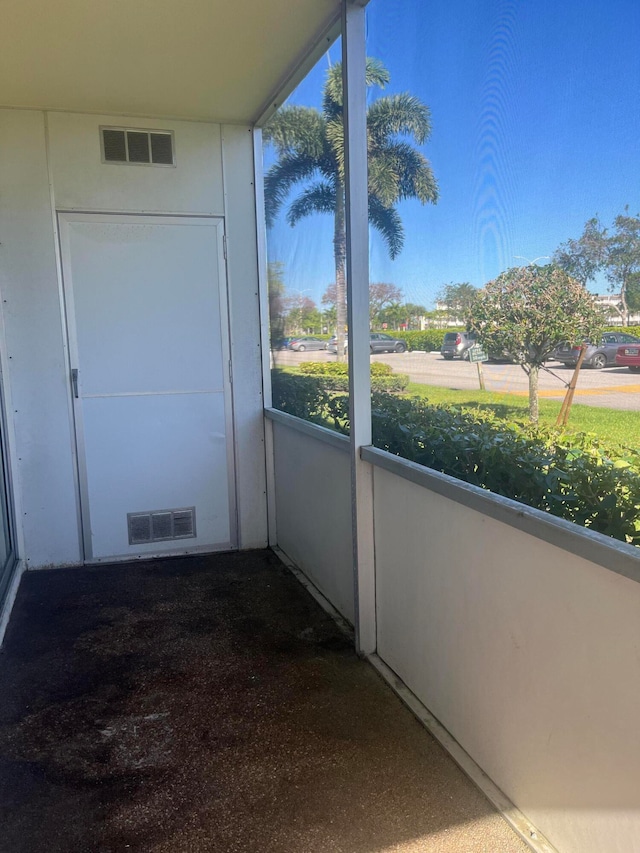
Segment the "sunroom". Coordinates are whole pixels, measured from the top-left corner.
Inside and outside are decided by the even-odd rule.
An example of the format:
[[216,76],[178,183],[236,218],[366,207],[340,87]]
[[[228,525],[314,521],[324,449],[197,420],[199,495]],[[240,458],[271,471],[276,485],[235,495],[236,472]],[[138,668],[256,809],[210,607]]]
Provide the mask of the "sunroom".
[[[272,547],[354,629],[355,645],[535,849],[579,853],[635,850],[640,829],[640,742],[636,733],[640,696],[640,566],[637,549],[378,449],[372,444],[366,107],[367,0],[283,0],[96,5],[80,0],[46,4],[8,0],[0,36],[0,365],[2,378],[3,554],[0,588],[3,634],[26,572]],[[350,432],[347,436],[272,407],[262,128],[330,46],[342,63],[345,155],[344,169]],[[498,3],[498,34],[512,12]],[[401,3],[393,12],[399,27],[405,14]]]

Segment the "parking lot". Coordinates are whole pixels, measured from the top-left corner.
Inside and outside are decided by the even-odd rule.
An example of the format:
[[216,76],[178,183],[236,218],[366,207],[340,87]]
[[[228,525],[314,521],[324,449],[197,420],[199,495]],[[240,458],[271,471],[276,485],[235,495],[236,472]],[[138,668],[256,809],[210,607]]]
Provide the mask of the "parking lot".
[[[380,354],[371,356],[371,362],[381,361],[390,365],[396,372],[408,374],[412,382],[441,386],[457,390],[477,390],[479,386],[477,366],[462,360],[445,361],[438,353],[408,352],[400,354]],[[575,395],[575,403],[629,410],[640,410],[640,376],[623,367],[611,367],[600,370],[586,369],[581,370]],[[523,395],[528,394],[528,378],[519,365],[499,363],[483,363],[483,368],[486,390]],[[566,391],[566,386],[574,371],[557,362],[547,362],[547,369],[540,372],[540,397],[561,400]],[[287,351],[273,352],[274,365],[291,366],[307,361],[334,361],[336,356],[323,351],[298,353]]]

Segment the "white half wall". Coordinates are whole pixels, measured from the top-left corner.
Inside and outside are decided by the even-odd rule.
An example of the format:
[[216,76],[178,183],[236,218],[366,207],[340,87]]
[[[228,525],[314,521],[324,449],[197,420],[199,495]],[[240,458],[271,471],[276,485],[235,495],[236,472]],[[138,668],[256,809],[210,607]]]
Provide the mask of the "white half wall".
[[[278,545],[349,622],[354,623],[354,590],[349,439],[300,421],[297,428],[286,424],[286,419],[298,420],[275,412],[273,427],[276,515]],[[322,433],[329,433],[328,440],[322,440]]]
[[388,471],[374,469],[378,653],[496,783],[562,853],[627,853],[640,847],[640,738],[638,732],[640,701],[640,584]]

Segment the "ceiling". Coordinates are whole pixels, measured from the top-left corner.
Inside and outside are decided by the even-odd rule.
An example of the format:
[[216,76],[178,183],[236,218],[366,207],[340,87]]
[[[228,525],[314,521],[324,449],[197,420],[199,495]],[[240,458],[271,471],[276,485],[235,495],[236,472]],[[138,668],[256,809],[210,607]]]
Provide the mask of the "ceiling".
[[339,17],[340,0],[103,0],[0,0],[0,106],[19,107],[253,123],[260,117],[270,100],[295,74],[312,48],[336,35],[329,31]]

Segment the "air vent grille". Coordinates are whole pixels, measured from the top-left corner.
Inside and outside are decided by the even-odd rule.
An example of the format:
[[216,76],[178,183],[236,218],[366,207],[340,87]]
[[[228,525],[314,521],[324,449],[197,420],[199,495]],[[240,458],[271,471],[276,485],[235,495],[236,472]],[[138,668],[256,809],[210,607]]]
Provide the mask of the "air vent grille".
[[133,545],[186,538],[192,538],[196,537],[195,520],[195,507],[174,509],[127,513],[129,544]]
[[129,156],[129,161],[137,163],[150,163],[149,140],[149,134],[141,132],[127,132],[127,145]]
[[163,165],[173,165],[174,161],[173,156],[173,140],[171,134],[165,133],[150,133],[151,153],[153,163]]
[[131,514],[128,516],[129,536],[129,544],[137,544],[143,542],[147,542],[151,541],[151,518],[149,514],[145,515],[137,515]]
[[139,129],[115,128],[101,128],[101,146],[103,163],[112,163],[146,165],[169,166],[175,165],[174,150],[174,140],[172,131],[150,131]]
[[104,160],[112,162],[126,162],[127,158],[127,151],[124,131],[103,129],[103,140]]

